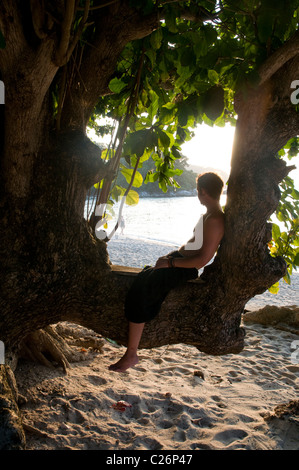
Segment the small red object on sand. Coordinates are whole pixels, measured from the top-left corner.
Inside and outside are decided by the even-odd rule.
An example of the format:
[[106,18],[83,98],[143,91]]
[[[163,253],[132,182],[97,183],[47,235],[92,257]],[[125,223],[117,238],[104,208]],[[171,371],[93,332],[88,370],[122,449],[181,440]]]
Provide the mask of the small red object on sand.
[[121,401],[123,400],[119,401],[115,404],[112,405],[112,407],[118,411],[124,412],[128,407],[132,407],[132,405],[125,401]]

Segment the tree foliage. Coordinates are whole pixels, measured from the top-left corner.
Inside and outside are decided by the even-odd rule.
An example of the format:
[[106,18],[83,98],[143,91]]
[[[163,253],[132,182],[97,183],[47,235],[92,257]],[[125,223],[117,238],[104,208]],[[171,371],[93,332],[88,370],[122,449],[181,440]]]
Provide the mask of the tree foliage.
[[[286,177],[281,184],[281,199],[275,214],[276,221],[273,223],[272,240],[269,245],[270,251],[273,256],[281,256],[286,260],[288,268],[284,279],[286,283],[290,284],[293,270],[299,266],[299,192],[294,186],[294,182],[290,177]],[[285,148],[280,151],[281,156],[286,156],[290,159],[297,154],[298,139],[291,139]],[[279,289],[279,283],[277,283],[270,288],[270,292],[277,293]]]

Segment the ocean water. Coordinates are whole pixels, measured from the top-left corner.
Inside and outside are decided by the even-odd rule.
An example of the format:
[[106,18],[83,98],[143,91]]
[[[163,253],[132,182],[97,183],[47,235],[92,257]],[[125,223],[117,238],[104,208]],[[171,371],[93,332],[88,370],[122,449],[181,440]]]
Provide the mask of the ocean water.
[[166,242],[172,244],[181,244],[188,240],[192,235],[193,229],[201,215],[206,211],[196,197],[181,197],[165,198],[161,198],[141,198],[137,206],[125,206],[123,212],[125,227],[124,231],[127,236],[142,239],[147,239],[153,241]]
[[[205,212],[205,208],[201,205],[197,197],[171,197],[149,198],[140,198],[139,203],[133,206],[124,205],[122,212],[125,225],[124,232],[127,237],[160,242],[177,245],[184,243],[192,237],[194,227],[198,221],[201,215]],[[114,208],[115,215],[112,219],[108,221],[108,227],[106,231],[108,235],[112,232],[115,225],[119,217],[119,203]],[[220,203],[225,205],[225,195]],[[119,228],[116,237],[120,231]]]

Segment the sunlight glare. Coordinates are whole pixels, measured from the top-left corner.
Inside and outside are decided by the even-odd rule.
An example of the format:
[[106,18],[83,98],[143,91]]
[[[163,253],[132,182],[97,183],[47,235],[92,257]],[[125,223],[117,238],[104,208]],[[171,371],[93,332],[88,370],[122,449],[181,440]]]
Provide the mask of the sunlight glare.
[[182,153],[188,158],[189,164],[206,168],[212,168],[216,170],[221,170],[229,175],[232,149],[235,128],[230,125],[226,125],[225,127],[211,127],[205,124],[202,124],[195,129],[193,138],[182,145]]

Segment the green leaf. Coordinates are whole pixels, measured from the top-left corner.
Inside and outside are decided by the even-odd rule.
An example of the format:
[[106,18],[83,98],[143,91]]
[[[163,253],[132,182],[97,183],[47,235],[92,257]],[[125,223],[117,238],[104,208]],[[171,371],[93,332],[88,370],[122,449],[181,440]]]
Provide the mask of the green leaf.
[[171,151],[174,158],[178,159],[182,157],[182,155],[179,149],[174,146],[172,146]]
[[279,239],[280,235],[280,229],[278,225],[277,224],[273,224],[272,227],[272,232],[273,240],[276,241]]
[[268,289],[270,293],[275,294],[277,294],[279,290],[279,282],[277,282]]
[[149,90],[149,96],[151,103],[147,110],[148,113],[151,120],[152,121],[156,115],[157,112],[159,107],[159,96],[156,94],[154,90]]
[[160,26],[160,28],[153,32],[150,37],[150,43],[153,48],[154,49],[156,50],[160,48],[162,43],[163,35],[162,29]]
[[[126,167],[122,165],[120,165],[122,174],[125,178],[128,184],[129,183],[130,183],[132,178],[133,172],[135,170]],[[143,180],[143,178],[140,172],[136,171],[136,174],[135,174],[132,186],[135,187],[139,188],[138,187],[142,186]]]
[[218,83],[219,79],[218,74],[215,70],[209,70],[208,73],[208,77],[211,83],[215,84]]
[[139,200],[139,195],[136,191],[132,190],[131,189],[126,197],[126,204],[129,205],[134,205],[138,204]]
[[299,191],[298,191],[295,189],[294,188],[291,194],[291,195],[295,200],[299,200]]
[[207,55],[208,49],[208,43],[205,34],[199,34],[196,37],[195,41],[194,39],[194,51],[196,55],[197,58],[205,57]]
[[184,170],[176,169],[169,168],[165,170],[165,175],[168,177],[172,177],[176,175],[180,175],[184,172],[182,171]]
[[207,91],[204,95],[202,100],[203,110],[208,118],[214,121],[221,115],[224,109],[224,91],[222,88],[215,85]]
[[115,150],[110,148],[108,149],[104,149],[101,154],[101,158],[105,160],[108,160],[115,156]]
[[179,32],[178,31],[177,25],[176,22],[176,15],[174,11],[172,10],[171,10],[165,15],[165,19],[166,25],[170,32],[175,33]]
[[183,66],[180,64],[177,69],[177,70],[179,77],[176,81],[176,83],[175,84],[177,89],[181,89],[185,85],[187,80],[192,76],[193,72],[193,67],[185,66]]
[[145,179],[145,184],[152,183],[153,183],[158,180],[159,176],[160,175],[156,172],[153,172],[153,170],[149,171],[148,172]]
[[151,49],[148,49],[145,54],[146,54],[146,55],[149,59],[151,63],[151,66],[154,68],[156,64],[156,54],[155,50]]
[[211,45],[212,44],[216,42],[217,38],[217,32],[213,26],[209,24],[204,24],[201,30],[203,32],[207,42],[207,44]]
[[142,129],[135,132],[130,133],[127,137],[126,142],[124,148],[124,152],[130,155],[136,155],[137,157],[141,157],[145,151],[146,147],[151,145],[152,144],[151,139],[151,134],[149,130],[145,129]]
[[116,77],[112,79],[109,84],[109,87],[112,92],[117,94],[121,92],[127,85],[125,82],[120,79]]
[[159,182],[159,186],[165,194],[167,191],[167,185],[164,179],[161,179]]
[[167,148],[170,146],[170,139],[166,132],[158,128],[157,131],[158,136],[159,140],[158,141],[162,147]]
[[281,211],[276,214],[277,218],[280,222],[283,222],[287,220],[287,216]]
[[119,198],[123,196],[125,192],[125,188],[122,187],[118,185],[115,185],[112,190],[111,193],[111,198],[112,196],[113,200],[118,201],[119,199]]
[[290,285],[291,283],[290,274],[287,272],[285,276],[283,278],[286,283]]
[[183,67],[191,66],[192,68],[196,62],[196,58],[194,53],[192,49],[190,48],[186,48],[181,52],[180,62]]

